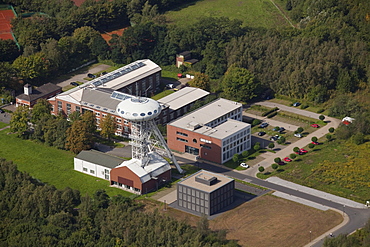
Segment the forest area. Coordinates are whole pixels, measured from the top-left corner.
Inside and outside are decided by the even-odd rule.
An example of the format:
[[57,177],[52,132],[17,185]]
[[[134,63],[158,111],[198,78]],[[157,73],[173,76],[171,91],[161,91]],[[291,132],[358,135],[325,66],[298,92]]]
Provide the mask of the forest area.
[[143,210],[143,206],[138,203],[120,195],[111,198],[102,190],[97,191],[93,196],[81,195],[79,191],[68,188],[59,191],[53,186],[44,184],[28,175],[17,170],[17,166],[11,162],[0,159],[0,246],[122,246],[190,246],[194,247],[203,246],[239,246],[233,241],[225,240],[225,231],[213,232],[209,230],[207,218],[200,218],[196,228],[191,227],[185,222],[177,221],[156,211],[150,213]]
[[[295,24],[295,28],[285,27],[270,29],[244,26],[241,20],[233,20],[227,17],[205,17],[190,25],[176,26],[167,22],[165,12],[192,1],[176,0],[87,0],[78,8],[71,0],[0,0],[0,4],[12,4],[19,16],[12,21],[13,31],[21,48],[12,40],[0,40],[0,88],[19,90],[27,83],[37,86],[54,79],[91,60],[122,66],[136,60],[148,58],[161,66],[173,65],[177,54],[184,51],[191,51],[193,58],[200,60],[193,67],[180,67],[181,72],[191,71],[197,74],[194,84],[226,98],[242,102],[249,102],[268,92],[271,96],[280,95],[310,103],[327,109],[330,116],[341,118],[348,115],[356,119],[353,125],[338,130],[338,139],[349,139],[354,136],[361,140],[358,144],[368,141],[370,118],[370,55],[370,2],[366,0],[330,0],[322,1],[300,0],[276,0]],[[97,191],[93,198],[81,195],[78,191],[69,189],[59,190],[50,185],[43,184],[26,174],[18,171],[10,161],[0,160],[0,246],[38,246],[49,245],[74,246],[78,245],[97,246],[238,246],[234,241],[225,241],[225,232],[209,232],[207,223],[203,219],[195,229],[183,222],[179,222],[156,213],[144,213],[140,204],[120,196],[109,198],[104,191]],[[60,116],[51,116],[48,103],[41,102],[32,112],[25,108],[19,108],[12,117],[11,130],[22,136],[29,131],[27,122],[32,122],[37,127],[27,138],[76,153],[91,146],[93,142],[92,136],[95,131],[95,118],[91,116],[70,116],[71,122]],[[328,239],[325,246],[366,246],[370,237],[370,223],[359,234]],[[108,43],[102,38],[101,33],[123,27],[127,28],[122,36],[114,35]],[[107,117],[105,138],[110,138],[112,122]],[[86,133],[76,140],[76,133]]]

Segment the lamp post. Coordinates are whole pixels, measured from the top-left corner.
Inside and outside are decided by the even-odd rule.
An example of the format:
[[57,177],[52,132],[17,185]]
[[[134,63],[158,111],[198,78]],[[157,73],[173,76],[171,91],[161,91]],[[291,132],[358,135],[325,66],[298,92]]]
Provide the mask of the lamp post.
[[310,231],[310,243],[311,241],[312,237],[311,239],[312,231],[310,229],[309,233]]

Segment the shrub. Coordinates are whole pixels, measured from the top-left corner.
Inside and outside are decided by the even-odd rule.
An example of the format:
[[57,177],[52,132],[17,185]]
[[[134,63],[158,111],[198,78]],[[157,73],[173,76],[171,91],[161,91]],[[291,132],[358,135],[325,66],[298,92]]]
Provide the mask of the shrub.
[[353,138],[351,138],[353,143],[357,145],[363,144],[365,141],[365,139],[364,134],[360,133],[356,133],[356,134],[351,137]]
[[277,163],[281,162],[281,158],[278,157],[274,159],[274,162]]
[[264,172],[264,170],[265,170],[263,166],[261,166],[258,168],[259,172]]
[[332,127],[330,129],[329,127],[329,132],[332,133],[333,133],[335,129]]
[[272,168],[275,170],[279,167],[278,164],[274,163],[273,165],[272,163]]
[[299,147],[294,147],[293,150],[295,152],[299,152]]
[[252,126],[255,126],[260,124],[261,122],[261,120],[257,119],[253,119],[252,124]]
[[272,109],[264,112],[263,111],[262,116],[264,116],[264,117],[270,114],[271,113],[278,111],[279,109],[280,108],[276,107]]
[[295,159],[297,157],[296,154],[292,153],[291,155],[290,153],[290,157],[291,159]]
[[302,133],[304,129],[302,127],[298,127],[297,130],[298,133]]
[[275,116],[276,114],[277,116],[277,112],[273,112],[269,114],[268,113],[267,118],[271,118]]
[[243,151],[242,154],[243,157],[247,157],[249,155],[249,151],[247,150],[245,151]]
[[238,154],[234,154],[232,159],[233,159],[234,162],[238,162],[239,160],[239,155]]
[[326,139],[329,141],[333,140],[332,139],[332,135],[330,134],[326,134]]
[[316,146],[312,143],[311,143],[307,146],[311,149],[312,149]]
[[320,115],[319,118],[322,122],[325,118],[325,116],[324,115]]
[[316,137],[312,137],[311,140],[313,142],[317,142],[318,138]]

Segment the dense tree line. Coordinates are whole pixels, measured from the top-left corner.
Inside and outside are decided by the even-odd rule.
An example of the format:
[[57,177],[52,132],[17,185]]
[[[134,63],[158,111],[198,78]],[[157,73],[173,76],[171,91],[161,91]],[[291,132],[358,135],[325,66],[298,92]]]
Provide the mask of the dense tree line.
[[[218,85],[210,88],[215,91],[229,89],[221,85],[227,83],[225,73],[232,66],[247,70],[259,85],[256,90],[241,92],[248,96],[238,100],[250,100],[250,95],[259,96],[262,89],[271,89],[274,93],[296,98],[301,98],[314,103],[321,103],[339,95],[344,95],[360,90],[368,85],[370,73],[369,44],[370,3],[364,0],[348,1],[307,1],[285,0],[286,8],[291,17],[299,23],[299,28],[286,28],[278,30],[255,29],[243,26],[241,20],[231,20],[225,17],[204,17],[194,24],[183,27],[167,25],[161,13],[177,5],[179,1],[154,0],[150,1],[135,0],[87,1],[79,7],[71,5],[70,1],[55,1],[55,5],[40,3],[36,0],[28,1],[4,1],[13,4],[21,11],[40,11],[48,15],[36,14],[29,18],[18,17],[13,23],[14,30],[22,47],[22,55],[13,61],[17,54],[15,46],[7,46],[0,42],[0,47],[9,47],[0,68],[9,82],[14,76],[35,82],[63,73],[74,66],[95,58],[110,59],[117,64],[126,64],[139,59],[148,58],[161,65],[174,64],[176,54],[189,49],[194,57],[200,61],[191,68],[196,72],[204,74]],[[122,36],[114,35],[108,46],[98,33],[114,26],[128,26]],[[236,81],[233,86],[238,89],[240,81]],[[129,27],[129,22],[135,25]]]
[[201,219],[196,229],[183,222],[177,221],[156,211],[152,213],[147,213],[142,210],[142,206],[128,198],[120,196],[109,197],[104,190],[99,190],[91,197],[87,195],[81,197],[79,191],[68,188],[59,191],[54,187],[40,182],[25,173],[18,171],[16,165],[0,158],[0,246],[116,246],[224,246],[238,246],[235,242],[225,240],[225,235],[222,231],[218,233],[210,231],[206,220]]

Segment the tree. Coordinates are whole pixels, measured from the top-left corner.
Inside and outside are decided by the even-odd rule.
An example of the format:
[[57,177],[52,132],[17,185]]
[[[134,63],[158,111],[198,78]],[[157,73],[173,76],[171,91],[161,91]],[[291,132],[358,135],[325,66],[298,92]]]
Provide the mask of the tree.
[[290,153],[290,157],[291,159],[295,159],[297,157],[296,154],[292,153],[291,155]]
[[90,134],[94,134],[96,130],[96,119],[93,112],[91,111],[87,111],[83,113],[81,117],[81,121],[85,123],[86,124],[86,128],[87,130]]
[[294,147],[293,150],[295,152],[299,152],[299,147]]
[[297,129],[297,133],[302,133],[304,129],[302,127],[298,127]]
[[319,118],[321,121],[324,121],[325,117],[324,115],[320,115]]
[[239,160],[239,155],[238,154],[234,154],[232,159],[233,159],[234,162],[238,162]]
[[72,125],[73,123],[74,122],[81,119],[81,113],[77,111],[72,112],[69,116],[68,115],[69,120],[71,123]]
[[312,143],[311,143],[307,146],[311,149],[312,149],[316,146]]
[[101,119],[100,124],[101,131],[101,135],[109,140],[114,136],[116,128],[116,126],[115,121],[113,116],[109,114],[107,115]]
[[279,167],[278,164],[274,163],[273,165],[272,163],[272,168],[275,170]]
[[312,137],[311,140],[313,142],[317,142],[318,138],[316,137]]
[[207,216],[203,214],[202,216],[197,223],[197,232],[202,236],[203,236],[207,235],[210,230],[209,229],[209,222]]
[[269,148],[272,150],[275,146],[276,145],[272,142],[271,141],[268,145],[268,149]]
[[274,159],[274,162],[277,163],[281,162],[281,158],[278,157]]
[[257,151],[261,149],[261,146],[259,142],[256,142],[254,146],[253,147],[254,150]]
[[244,157],[248,157],[249,153],[249,152],[250,151],[246,150],[242,152],[242,156]]
[[46,58],[45,60],[45,54],[38,52],[27,57],[23,56],[18,57],[13,63],[14,70],[15,69],[18,73],[19,77],[27,80],[28,79],[33,79],[41,77],[45,77],[47,76],[49,72],[48,68],[50,63]]
[[332,133],[336,130],[332,127],[330,129],[329,127],[329,132]]
[[363,144],[365,141],[365,137],[363,133],[359,133],[359,132],[355,134],[351,137],[353,143],[357,145]]
[[258,170],[260,171],[258,172],[262,172],[260,173],[264,172],[265,168],[263,166],[259,166]]
[[208,76],[208,75],[201,73],[197,72],[196,74],[195,72],[194,79],[190,81],[189,80],[189,85],[193,87],[196,87],[202,89],[206,91],[210,91],[210,80]]
[[259,87],[259,82],[255,79],[253,74],[245,68],[240,68],[235,65],[230,66],[226,72],[222,81],[222,87],[225,97],[231,100],[240,101],[247,101],[257,96],[256,91]]
[[0,52],[1,56],[0,58],[0,62],[11,62],[17,58],[20,54],[20,52],[14,40],[9,39],[7,40],[2,40],[1,38],[0,43]]
[[39,99],[35,105],[33,106],[32,111],[31,118],[31,122],[34,123],[38,122],[40,119],[46,115],[51,115],[52,106],[51,105],[48,100],[44,99]]
[[89,132],[89,128],[88,123],[87,123],[82,120],[78,120],[73,123],[71,127],[67,130],[66,147],[68,149],[76,154],[83,150],[87,150],[91,148],[93,141],[91,132]]
[[29,130],[29,126],[28,123],[30,119],[30,111],[28,107],[29,106],[23,105],[19,106],[18,106],[11,116],[10,125],[10,129],[12,132],[16,132],[18,137],[21,137],[24,133],[25,132]]
[[277,141],[278,144],[284,144],[286,141],[285,137],[283,136],[281,136]]
[[261,120],[257,119],[253,119],[252,124],[252,126],[255,126],[260,124],[261,122]]

